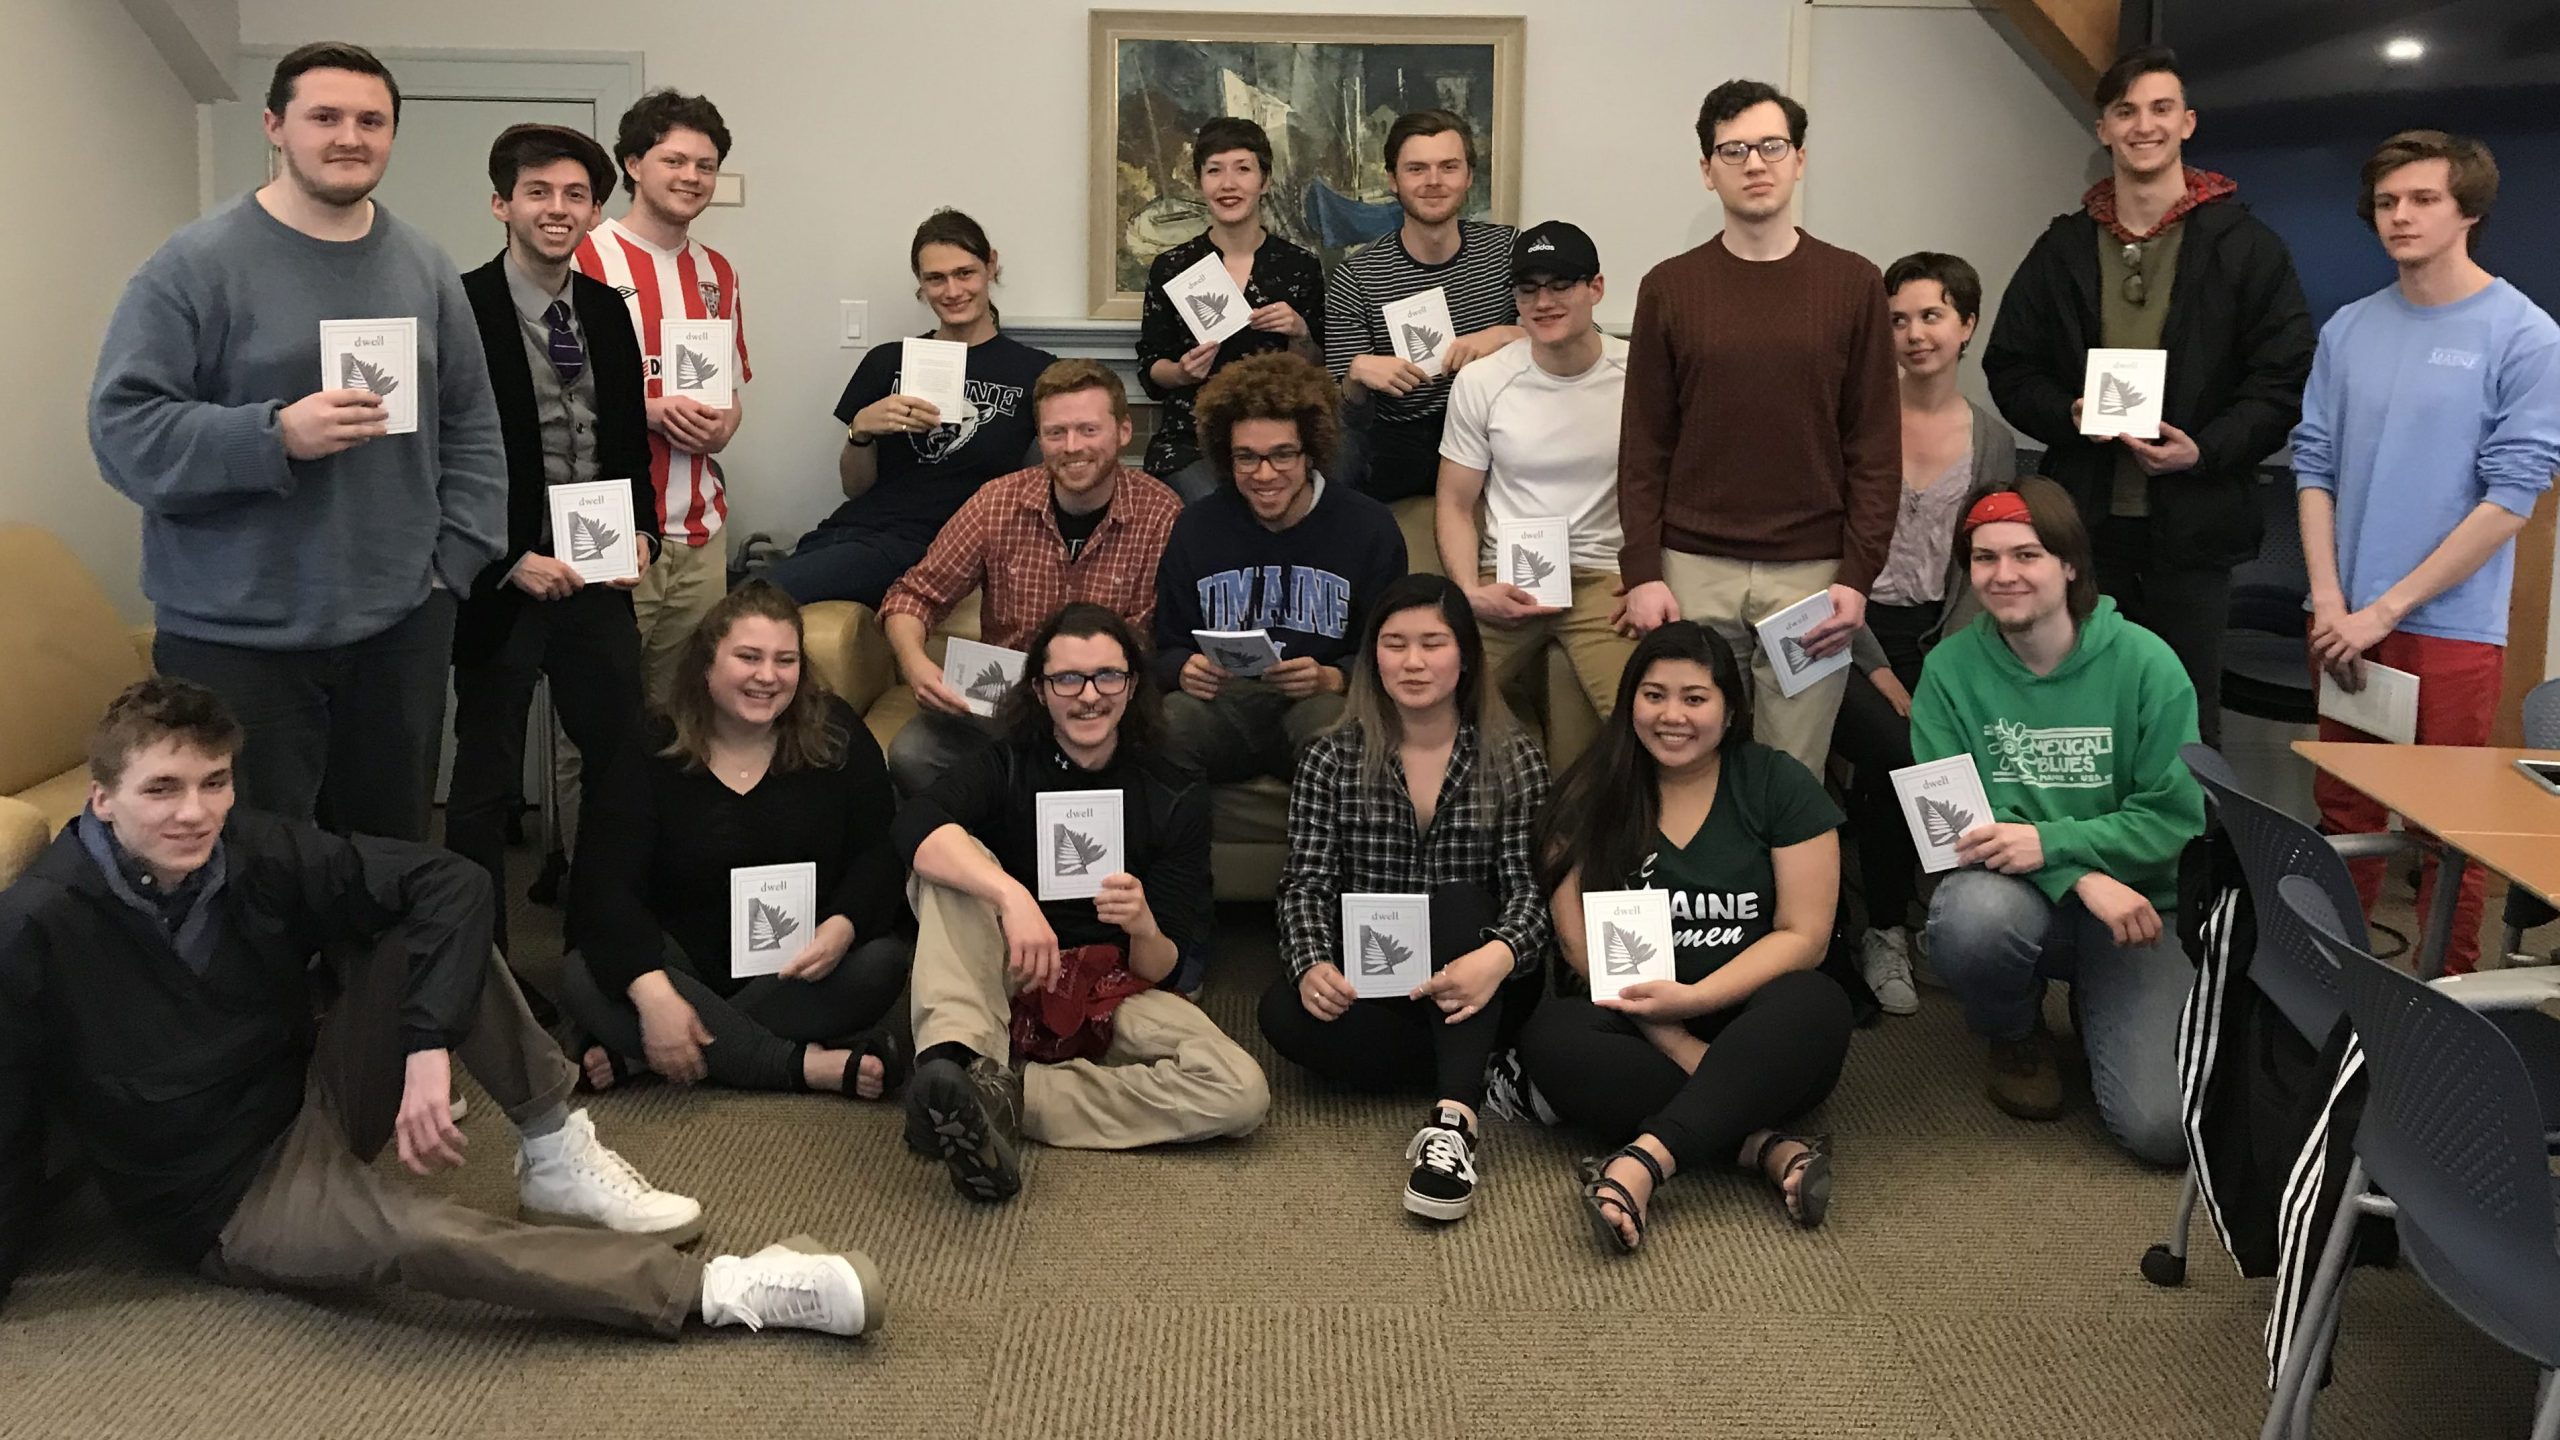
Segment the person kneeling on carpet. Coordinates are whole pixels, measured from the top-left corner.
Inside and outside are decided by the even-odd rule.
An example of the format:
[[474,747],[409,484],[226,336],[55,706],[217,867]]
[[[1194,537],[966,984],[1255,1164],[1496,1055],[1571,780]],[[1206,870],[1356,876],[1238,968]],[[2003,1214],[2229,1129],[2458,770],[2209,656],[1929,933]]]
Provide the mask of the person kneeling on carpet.
[[[91,736],[89,806],[0,898],[0,1298],[24,1268],[40,1218],[47,1110],[89,1163],[112,1210],[164,1255],[226,1284],[269,1289],[339,1289],[394,1280],[424,1292],[673,1337],[688,1320],[859,1334],[879,1324],[883,1292],[870,1259],[796,1237],[754,1255],[698,1260],[674,1248],[702,1233],[701,1206],[655,1186],[597,1138],[586,1112],[566,1109],[576,1072],[533,1018],[492,942],[495,890],[485,870],[441,848],[362,837],[350,839],[233,805],[232,770],[244,731],[209,689],[155,677],[122,692]],[[468,1140],[452,1120],[452,1062],[458,1056],[519,1130],[519,1220],[493,1216],[397,1183],[369,1166],[387,1141],[416,1175],[461,1165]]]
[[1030,640],[1022,678],[999,706],[1000,741],[962,760],[900,812],[895,831],[915,870],[910,893],[919,924],[912,988],[918,1067],[907,1098],[909,1144],[940,1155],[963,1196],[993,1203],[1019,1193],[1023,1139],[1069,1148],[1114,1149],[1248,1134],[1262,1122],[1270,1097],[1259,1065],[1181,993],[1198,986],[1212,905],[1209,792],[1193,773],[1162,755],[1156,697],[1142,683],[1146,652],[1130,624],[1102,606],[1076,603],[1056,614]]

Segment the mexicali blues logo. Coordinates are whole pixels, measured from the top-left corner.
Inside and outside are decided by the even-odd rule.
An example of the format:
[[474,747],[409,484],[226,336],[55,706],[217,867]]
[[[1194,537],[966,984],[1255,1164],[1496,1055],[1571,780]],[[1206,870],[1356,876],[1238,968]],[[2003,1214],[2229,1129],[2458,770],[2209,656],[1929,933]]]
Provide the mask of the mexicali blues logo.
[[2005,720],[1993,720],[1984,728],[1991,745],[1992,770],[1987,781],[2021,784],[2034,788],[2113,788],[2114,732],[2109,726],[2075,726],[2036,728]]

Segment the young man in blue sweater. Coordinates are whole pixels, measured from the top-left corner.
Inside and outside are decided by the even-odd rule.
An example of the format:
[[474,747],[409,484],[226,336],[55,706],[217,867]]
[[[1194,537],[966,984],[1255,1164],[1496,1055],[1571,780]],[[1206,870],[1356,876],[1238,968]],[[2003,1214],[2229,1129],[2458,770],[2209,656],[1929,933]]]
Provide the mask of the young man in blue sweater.
[[[426,838],[458,599],[500,554],[507,534],[507,469],[484,351],[456,268],[432,241],[367,198],[386,172],[400,107],[396,81],[369,51],[334,42],[305,46],[279,61],[266,101],[265,132],[283,159],[277,179],[174,234],[129,282],[107,329],[89,404],[90,439],[102,476],[143,508],[143,585],[156,610],[155,668],[216,690],[247,728],[238,776],[242,797],[256,808],[340,830],[410,840]],[[347,319],[412,321],[414,368],[385,352],[389,377],[354,386],[323,375],[322,324]],[[414,405],[415,433],[389,434],[391,411]]]
[[[1166,726],[1172,750],[1214,784],[1292,775],[1299,748],[1338,719],[1366,607],[1408,567],[1402,532],[1385,504],[1323,476],[1337,441],[1335,389],[1321,368],[1294,353],[1275,353],[1238,361],[1202,388],[1196,406],[1198,442],[1221,483],[1213,493],[1186,508],[1172,528],[1157,575],[1153,678],[1167,695]],[[1251,679],[1206,652],[1195,631],[1265,631],[1282,659]]]
[[[2560,462],[2560,327],[2513,286],[2489,273],[2473,258],[2473,239],[2495,201],[2499,175],[2489,150],[2476,141],[2423,129],[2392,136],[2364,165],[2358,206],[2399,268],[2395,285],[2341,309],[2323,328],[2292,451],[2310,589],[2312,661],[2350,691],[2361,688],[2366,660],[2418,675],[2418,744],[2487,745],[2500,696],[2516,537]],[[2335,833],[2379,832],[2387,818],[2380,804],[2323,773],[2314,783],[2324,828]],[[2446,965],[2463,973],[2475,965],[2484,876],[2475,868],[2463,878]],[[2373,858],[2351,866],[2368,911],[2381,888],[2382,862]],[[2335,720],[2321,720],[2323,740],[2373,739]],[[2425,914],[2437,872],[2429,870],[2418,903]]]

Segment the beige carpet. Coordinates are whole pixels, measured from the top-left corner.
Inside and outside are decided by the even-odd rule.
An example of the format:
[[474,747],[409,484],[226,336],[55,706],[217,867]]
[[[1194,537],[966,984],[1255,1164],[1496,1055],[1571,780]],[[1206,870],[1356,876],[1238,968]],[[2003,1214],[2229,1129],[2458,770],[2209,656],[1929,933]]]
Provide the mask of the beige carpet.
[[[2061,1125],[2021,1126],[1977,1095],[1978,1056],[1945,995],[1926,992],[1923,1015],[1861,1033],[1841,1088],[1817,1123],[1838,1135],[1839,1194],[1827,1229],[1796,1233],[1759,1182],[1723,1172],[1678,1177],[1657,1204],[1645,1251],[1623,1260],[1598,1252],[1575,1205],[1574,1136],[1496,1125],[1475,1216],[1435,1229],[1400,1212],[1401,1154],[1422,1102],[1327,1095],[1281,1069],[1269,1125],[1249,1140],[1164,1154],[1036,1153],[1018,1203],[972,1206],[899,1145],[897,1111],[826,1097],[757,1097],[644,1084],[593,1105],[604,1134],[658,1182],[701,1197],[713,1218],[706,1253],[753,1248],[797,1230],[869,1249],[888,1273],[892,1319],[876,1341],[698,1331],[674,1346],[392,1293],[318,1300],[227,1291],[184,1275],[150,1272],[85,1197],[57,1216],[52,1246],[0,1315],[0,1437],[845,1436],[1447,1437],[1506,1436],[2230,1437],[2256,1433],[2266,1282],[2241,1281],[2200,1223],[2189,1285],[2173,1292],[2144,1284],[2135,1261],[2164,1223],[2177,1183],[2118,1157],[2084,1103]],[[2529,1366],[2472,1332],[2406,1274],[2356,1275],[2321,1436],[2524,1436],[2534,1381]],[[1267,907],[1222,911],[1225,947],[1208,1008],[1269,1063],[1250,1006],[1275,969]],[[475,1159],[449,1184],[471,1204],[508,1204],[511,1133],[492,1108],[466,1121]],[[518,914],[528,953],[558,946],[554,913]]]

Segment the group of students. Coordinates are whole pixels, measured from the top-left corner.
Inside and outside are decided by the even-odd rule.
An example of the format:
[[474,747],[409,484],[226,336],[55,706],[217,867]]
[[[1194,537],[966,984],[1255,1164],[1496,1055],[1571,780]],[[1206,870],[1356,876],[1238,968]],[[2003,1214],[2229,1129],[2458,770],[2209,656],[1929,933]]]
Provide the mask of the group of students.
[[[624,116],[613,152],[560,127],[513,126],[490,154],[502,254],[466,276],[367,196],[388,162],[399,91],[370,53],[329,42],[281,60],[265,106],[279,177],[177,235],[135,277],[107,332],[91,412],[102,473],[142,505],[159,674],[116,701],[92,741],[90,805],[0,905],[0,1284],[17,1276],[35,1228],[44,1111],[88,1153],[115,1208],[176,1258],[233,1282],[305,1287],[382,1280],[672,1334],[687,1320],[865,1332],[885,1308],[877,1266],[802,1238],[700,1263],[675,1250],[703,1221],[600,1142],[570,1097],[637,1076],[904,1101],[907,1139],[978,1201],[1019,1192],[1023,1143],[1116,1148],[1250,1133],[1269,1106],[1261,1068],[1191,1002],[1212,961],[1209,786],[1262,774],[1289,779],[1288,854],[1275,901],[1284,971],[1257,1009],[1272,1051],[1334,1084],[1434,1094],[1405,1154],[1404,1207],[1450,1221],[1474,1206],[1486,1117],[1569,1123],[1618,1148],[1585,1162],[1579,1204],[1605,1244],[1634,1250],[1655,1188],[1679,1170],[1731,1165],[1762,1176],[1798,1225],[1822,1223],[1834,1184],[1826,1138],[1796,1128],[1842,1072],[1853,1007],[1824,968],[1843,908],[1843,822],[1871,908],[1862,976],[1889,1009],[1914,1009],[1904,921],[1920,890],[1889,770],[1969,754],[1991,804],[1927,899],[1926,954],[1986,1046],[1989,1098],[2028,1119],[2062,1113],[2044,984],[2068,980],[2102,1119],[2136,1156],[2179,1159],[2174,1023],[2193,973],[2174,934],[2176,861],[2205,818],[2177,748],[2214,728],[2219,595],[2256,536],[2250,470],[2291,433],[2311,561],[2313,663],[2352,685],[2364,656],[2419,670],[2421,739],[2458,740],[2487,707],[2458,676],[2497,666],[2512,534],[2560,459],[2560,330],[2469,256],[2496,174],[2475,142],[2411,131],[2375,153],[2359,200],[2401,270],[2396,287],[2340,312],[2317,346],[2280,241],[2178,152],[2195,122],[2166,51],[2127,56],[2096,94],[2114,173],[2040,239],[2004,299],[1984,366],[2004,416],[2046,447],[2042,479],[1954,381],[1983,303],[1971,266],[1925,251],[1879,271],[1787,220],[1806,157],[1803,107],[1757,81],[1717,86],[1697,122],[1723,232],[1646,275],[1625,343],[1592,323],[1606,284],[1586,233],[1463,219],[1474,142],[1445,111],[1399,118],[1384,147],[1403,222],[1328,274],[1260,221],[1272,149],[1249,121],[1211,119],[1193,148],[1209,231],[1156,259],[1137,358],[1163,419],[1137,471],[1127,395],[1110,367],[1040,355],[1000,331],[995,247],[967,216],[938,211],[909,252],[938,337],[968,345],[965,415],[901,393],[896,346],[866,356],[839,402],[845,506],[758,579],[726,584],[720,460],[742,414],[675,394],[659,352],[664,325],[726,319],[747,379],[736,269],[690,236],[730,140],[707,101],[656,91]],[[586,768],[555,1037],[502,959],[503,819],[539,674]],[[449,1084],[459,1055],[523,1134],[522,1224],[415,1195],[362,1165],[387,1141],[420,1173],[461,1159]],[[888,748],[807,669],[797,596],[873,603],[920,711]],[[320,321],[415,316],[418,433],[391,436],[384,395],[310,385]],[[1677,977],[1591,998],[1583,895],[1669,890]],[[1430,974],[1403,997],[1364,997],[1345,974],[1343,896],[1428,896]],[[731,971],[732,870],[811,863],[820,913],[775,975]],[[555,552],[548,487],[630,478],[640,579],[588,585]],[[1117,791],[1121,865],[1086,899],[1041,898],[1043,796]],[[2083,436],[2075,396],[2091,345],[2169,351],[2160,438]],[[1503,700],[1505,683],[1548,644],[1562,646],[1604,724],[1561,778]],[[946,684],[926,637],[973,590],[986,640],[1027,657],[990,718]],[[1492,565],[1494,534],[1532,517],[1567,522],[1573,602],[1546,607]],[[1192,345],[1161,283],[1215,252],[1256,309],[1223,345]],[[1819,591],[1834,613],[1800,643],[1856,662],[1790,696],[1753,625]],[[1436,375],[1397,356],[1380,309],[1439,286],[1458,325]],[[425,840],[447,664],[460,699],[446,853]],[[1429,495],[1443,577],[1412,573],[1390,502]],[[1249,677],[1207,653],[1195,632],[1263,630],[1286,659]]]

